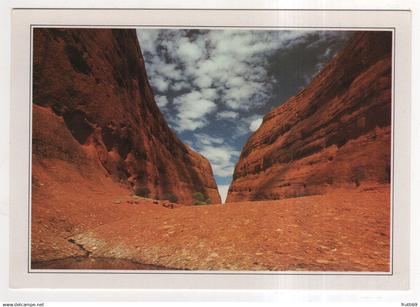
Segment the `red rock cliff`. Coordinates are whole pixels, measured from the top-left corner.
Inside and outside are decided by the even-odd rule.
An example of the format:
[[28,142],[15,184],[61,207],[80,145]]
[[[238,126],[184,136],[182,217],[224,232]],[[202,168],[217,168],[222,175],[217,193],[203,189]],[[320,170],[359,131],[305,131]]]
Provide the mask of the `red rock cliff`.
[[350,40],[347,45],[312,81],[305,89],[265,116],[262,125],[250,138],[244,147],[234,173],[234,178],[228,193],[227,202],[246,200],[276,199],[326,193],[330,189],[338,187],[353,189],[365,184],[390,183],[391,123],[392,36],[391,32],[358,32]]
[[[220,203],[220,198],[210,165],[206,158],[193,151],[181,142],[168,126],[154,100],[153,94],[148,82],[143,59],[137,39],[135,30],[88,29],[43,29],[39,28],[34,30],[33,51],[33,176],[35,188],[39,172],[48,172],[52,175],[62,173],[65,165],[70,167],[82,176],[82,180],[101,181],[103,177],[110,177],[115,182],[128,186],[150,197],[163,198],[177,196],[179,203],[192,203],[192,193],[199,192],[207,195],[213,203]],[[51,166],[50,161],[58,161],[61,168]]]

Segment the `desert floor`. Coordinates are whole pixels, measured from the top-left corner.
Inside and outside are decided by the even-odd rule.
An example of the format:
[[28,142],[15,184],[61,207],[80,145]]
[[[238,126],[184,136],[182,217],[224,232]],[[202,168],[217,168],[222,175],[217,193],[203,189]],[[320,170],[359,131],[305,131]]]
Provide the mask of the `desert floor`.
[[221,270],[314,271],[388,271],[390,255],[390,224],[389,185],[338,190],[327,195],[311,196],[273,201],[244,202],[220,205],[164,207],[162,202],[130,196],[125,189],[95,190],[87,186],[74,188],[74,194],[43,191],[48,195],[56,195],[45,200],[41,185],[33,197],[32,214],[32,269],[168,269],[191,270]]

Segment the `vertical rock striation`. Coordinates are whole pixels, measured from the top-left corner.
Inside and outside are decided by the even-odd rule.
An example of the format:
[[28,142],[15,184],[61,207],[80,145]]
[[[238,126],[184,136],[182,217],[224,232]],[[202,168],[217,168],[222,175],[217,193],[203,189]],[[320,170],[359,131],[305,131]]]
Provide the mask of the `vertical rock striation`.
[[312,81],[305,89],[266,115],[261,126],[250,138],[244,147],[235,169],[233,180],[228,193],[227,202],[250,200],[277,199],[327,193],[329,189],[340,187],[353,189],[362,185],[384,183],[390,183],[391,130],[392,32],[358,32],[349,40],[348,44]]

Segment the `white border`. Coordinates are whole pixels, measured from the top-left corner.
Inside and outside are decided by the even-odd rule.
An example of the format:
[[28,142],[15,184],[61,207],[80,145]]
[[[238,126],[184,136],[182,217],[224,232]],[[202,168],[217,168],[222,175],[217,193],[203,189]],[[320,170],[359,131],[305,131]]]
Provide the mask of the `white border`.
[[[352,289],[404,289],[408,288],[409,190],[409,144],[410,86],[409,82],[410,62],[405,60],[410,58],[410,14],[406,12],[373,11],[227,11],[136,10],[100,11],[88,10],[67,11],[61,10],[14,10],[13,15],[13,38],[12,53],[13,57],[12,100],[12,179],[11,199],[13,206],[12,221],[21,221],[12,225],[11,274],[12,286],[23,287],[85,287],[117,288],[114,280],[118,280],[118,288],[229,288],[246,289],[269,288]],[[356,276],[342,275],[263,275],[256,273],[252,275],[232,275],[220,274],[214,275],[172,274],[168,275],[156,274],[112,274],[112,281],[102,274],[64,274],[52,273],[37,274],[25,272],[22,268],[27,268],[28,245],[27,241],[28,227],[23,232],[22,221],[28,221],[27,207],[28,198],[29,184],[17,178],[28,178],[29,160],[29,122],[22,121],[30,116],[29,94],[30,41],[28,37],[31,24],[42,25],[105,25],[109,27],[116,25],[130,27],[134,25],[144,26],[165,25],[184,27],[209,26],[257,26],[270,28],[274,26],[297,27],[396,28],[395,89],[396,98],[395,111],[396,121],[394,127],[395,138],[394,177],[394,221],[397,226],[394,230],[394,271],[392,276],[374,276],[370,274],[361,274]]]

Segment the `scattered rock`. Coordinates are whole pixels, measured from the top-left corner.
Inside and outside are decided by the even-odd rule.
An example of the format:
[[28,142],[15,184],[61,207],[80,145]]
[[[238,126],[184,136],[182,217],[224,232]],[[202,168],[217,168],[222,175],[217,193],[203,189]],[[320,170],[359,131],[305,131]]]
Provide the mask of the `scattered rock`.
[[166,202],[165,202],[161,205],[164,207],[168,208],[173,209],[175,205],[174,203]]

